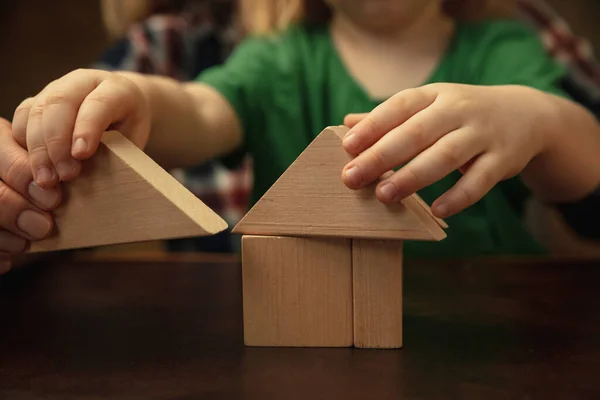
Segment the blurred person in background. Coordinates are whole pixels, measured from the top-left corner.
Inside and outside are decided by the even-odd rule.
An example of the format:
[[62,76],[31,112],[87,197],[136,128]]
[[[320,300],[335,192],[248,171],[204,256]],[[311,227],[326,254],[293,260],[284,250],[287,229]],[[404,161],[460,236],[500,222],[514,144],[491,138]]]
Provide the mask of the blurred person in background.
[[[112,70],[124,70],[168,76],[183,81],[192,81],[206,68],[223,63],[244,35],[237,17],[237,0],[101,0],[104,20],[107,30],[116,42],[93,67]],[[513,0],[494,4],[496,8],[490,12],[520,19],[536,29],[548,52],[559,62],[567,67],[568,73],[559,84],[574,99],[600,117],[600,69],[589,42],[584,38],[576,36],[563,18],[543,0]],[[219,161],[213,161],[193,169],[171,171],[193,193],[234,226],[247,211],[252,182],[251,160],[249,155],[241,166],[229,168]],[[532,214],[537,216],[529,225],[542,240],[548,240],[547,228],[553,228],[555,237],[551,238],[554,246],[571,246],[568,251],[582,251],[581,243],[568,232],[569,228],[552,209],[537,204]],[[233,252],[239,250],[239,238],[231,235],[229,230],[214,237],[185,239],[167,241],[168,249],[175,251],[200,251]],[[462,12],[465,19],[478,18],[478,0],[470,0],[472,7],[463,7],[452,12]],[[564,208],[563,212],[574,218],[583,218],[581,208],[571,210]],[[593,244],[584,249],[600,253]],[[448,8],[455,7],[455,1],[447,0]]]

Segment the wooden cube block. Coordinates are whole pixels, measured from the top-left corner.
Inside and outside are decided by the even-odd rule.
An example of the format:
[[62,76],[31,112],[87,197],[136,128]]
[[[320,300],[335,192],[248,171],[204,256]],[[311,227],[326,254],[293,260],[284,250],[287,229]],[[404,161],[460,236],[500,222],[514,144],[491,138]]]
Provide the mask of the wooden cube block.
[[331,238],[306,238],[263,236],[243,236],[242,241],[244,330],[245,344],[249,346],[282,347],[350,347],[353,343],[352,282],[351,271],[351,241],[347,239]]
[[352,243],[353,288],[354,330],[354,346],[361,348],[402,348],[402,314],[402,272],[403,250],[402,241],[373,240],[355,239]]

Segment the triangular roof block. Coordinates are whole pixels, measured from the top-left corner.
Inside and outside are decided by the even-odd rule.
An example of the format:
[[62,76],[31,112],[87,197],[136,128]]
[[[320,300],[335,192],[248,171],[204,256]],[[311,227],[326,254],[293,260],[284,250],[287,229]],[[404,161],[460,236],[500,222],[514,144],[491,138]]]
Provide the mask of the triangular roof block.
[[341,170],[352,157],[343,149],[341,141],[348,129],[344,127],[330,127],[323,130],[252,208],[232,231],[236,233],[253,235],[310,236],[327,236],[353,238],[427,240],[443,240],[447,236],[443,229],[448,227],[444,221],[434,216],[429,206],[416,194],[408,197],[398,204],[384,205],[375,197],[375,184],[359,190],[353,190],[346,187],[341,180]]
[[65,196],[64,205],[55,210],[55,233],[46,239],[32,243],[29,252],[33,253],[127,243],[188,237],[213,235],[226,229],[227,223],[131,142],[119,133],[112,131],[105,134],[95,155],[84,162],[81,177],[63,185]]

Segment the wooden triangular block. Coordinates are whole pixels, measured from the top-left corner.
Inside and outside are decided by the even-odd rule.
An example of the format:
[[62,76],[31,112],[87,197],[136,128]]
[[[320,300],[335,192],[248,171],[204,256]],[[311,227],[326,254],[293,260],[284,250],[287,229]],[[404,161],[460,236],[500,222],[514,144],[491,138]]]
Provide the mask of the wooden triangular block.
[[119,133],[112,131],[105,134],[95,156],[84,162],[81,177],[62,186],[66,196],[63,205],[54,212],[56,229],[53,235],[44,240],[32,243],[29,252],[41,252],[156,240],[212,235],[227,229],[227,223],[137,147]]
[[442,240],[447,236],[442,228],[448,227],[444,221],[434,217],[428,205],[416,195],[408,197],[401,203],[388,206],[378,201],[375,195],[375,184],[357,191],[347,188],[341,180],[341,170],[352,157],[343,150],[341,140],[347,129],[343,127],[330,127],[321,132],[297,159],[250,210],[234,229],[234,233],[254,235],[285,236],[324,236],[383,239]]

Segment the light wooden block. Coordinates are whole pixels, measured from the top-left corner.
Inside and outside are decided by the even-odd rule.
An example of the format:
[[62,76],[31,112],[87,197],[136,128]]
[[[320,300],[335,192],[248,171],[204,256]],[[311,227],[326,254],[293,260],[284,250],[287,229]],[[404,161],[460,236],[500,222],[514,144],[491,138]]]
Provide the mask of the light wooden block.
[[341,139],[348,128],[331,127],[324,130],[269,189],[236,226],[232,232],[251,235],[333,237],[382,239],[441,240],[447,236],[442,228],[447,227],[443,221],[434,217],[427,205],[415,194],[396,204],[385,205],[376,198],[374,184],[359,190],[352,190],[345,186],[341,178],[343,167],[353,158],[343,149]]
[[45,240],[33,242],[30,249],[32,253],[169,239],[212,235],[227,229],[227,223],[142,151],[119,133],[112,131],[105,134],[95,155],[82,164],[82,173],[75,181],[64,183],[65,199],[64,204],[53,213],[56,226],[54,234]]
[[403,259],[403,241],[353,239],[352,244],[353,293],[354,325],[354,346],[360,348],[401,348],[403,343],[402,339],[403,321],[402,303],[403,285],[402,263]]
[[346,239],[255,236],[243,236],[242,241],[244,332],[246,346],[283,347],[350,347],[353,343],[352,288],[351,265],[351,241]]

